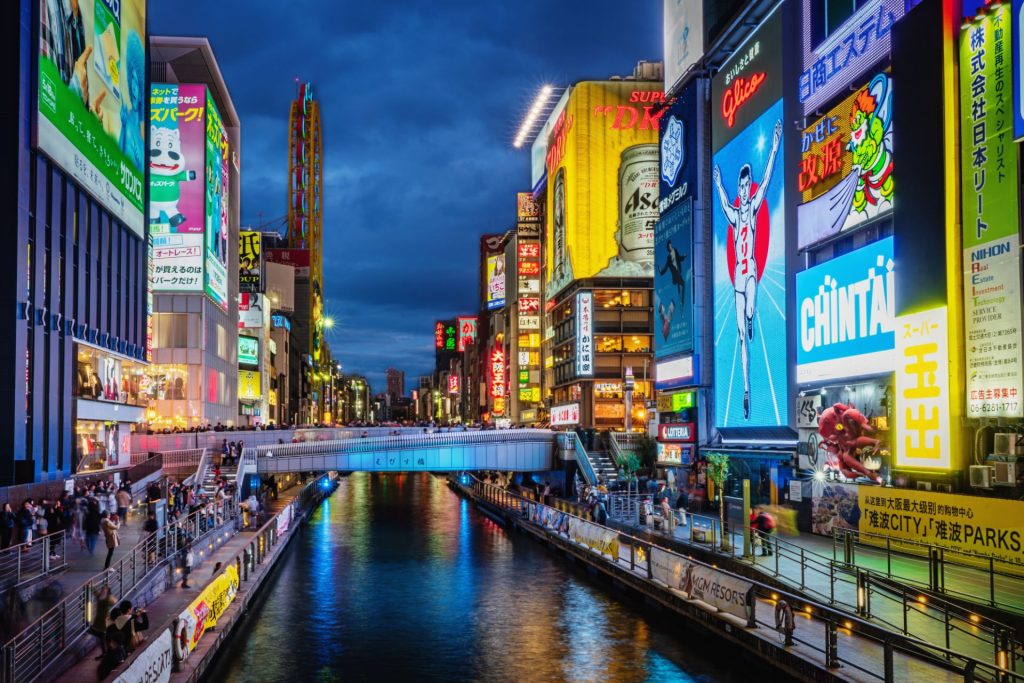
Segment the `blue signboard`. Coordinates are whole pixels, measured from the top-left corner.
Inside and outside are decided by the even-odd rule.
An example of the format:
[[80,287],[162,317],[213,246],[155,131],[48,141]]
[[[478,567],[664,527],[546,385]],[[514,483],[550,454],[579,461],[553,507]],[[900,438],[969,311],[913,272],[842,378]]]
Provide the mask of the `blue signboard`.
[[699,162],[697,147],[698,85],[704,82],[694,79],[671,104],[661,118],[659,135],[660,143],[660,178],[659,189],[660,199],[659,208],[662,215],[683,200],[696,195],[697,169]]
[[712,200],[714,254],[714,385],[716,424],[719,428],[789,426],[786,299],[786,236],[784,190],[786,168],[783,146],[783,101],[779,98],[714,154]]
[[1013,41],[1012,54],[1012,73],[1013,87],[1012,91],[1013,103],[1013,138],[1018,141],[1024,138],[1024,90],[1021,86],[1022,51],[1024,51],[1024,0],[1013,0],[1011,13]]
[[895,318],[893,238],[889,237],[796,274],[796,290],[798,327],[797,340],[797,382],[804,383],[893,372],[895,365]]
[[693,260],[692,245],[693,199],[689,199],[662,215],[655,228],[655,344],[655,358],[660,359],[693,351]]

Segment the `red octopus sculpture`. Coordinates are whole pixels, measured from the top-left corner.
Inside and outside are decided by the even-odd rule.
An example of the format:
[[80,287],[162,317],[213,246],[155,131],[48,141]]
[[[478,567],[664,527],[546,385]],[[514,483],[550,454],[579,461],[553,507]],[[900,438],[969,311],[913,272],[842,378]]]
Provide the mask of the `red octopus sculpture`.
[[818,445],[837,460],[840,472],[849,479],[855,479],[862,475],[878,484],[882,482],[880,475],[863,464],[858,456],[861,449],[869,449],[872,453],[879,446],[880,441],[867,435],[875,431],[863,414],[851,405],[837,403],[823,411],[819,419],[818,431],[823,441]]

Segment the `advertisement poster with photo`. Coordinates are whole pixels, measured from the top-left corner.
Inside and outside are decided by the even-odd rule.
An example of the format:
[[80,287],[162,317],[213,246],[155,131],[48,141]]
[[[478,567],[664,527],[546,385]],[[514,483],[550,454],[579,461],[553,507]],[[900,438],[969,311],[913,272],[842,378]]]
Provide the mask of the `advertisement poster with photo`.
[[239,292],[263,292],[263,272],[262,235],[259,231],[239,231]]
[[824,380],[890,373],[895,369],[895,282],[893,241],[890,237],[837,257],[822,264],[796,274],[797,344],[797,381],[802,384]]
[[211,96],[207,91],[206,145],[205,166],[205,255],[205,293],[224,310],[227,306],[227,280],[229,188],[229,147],[227,133],[218,110]]
[[692,199],[688,199],[662,216],[656,227],[655,252],[656,257],[654,285],[655,291],[655,358],[660,359],[674,355],[693,351],[693,313],[692,224],[693,216]]
[[967,416],[974,418],[1024,417],[1022,361],[1022,328],[1017,145],[1005,141],[1012,139],[1013,118],[1008,91],[1012,79],[1010,25],[1012,19],[1010,7],[1003,3],[974,18],[961,29],[960,39],[963,220],[966,378]]
[[546,295],[553,298],[573,280],[594,277],[653,277],[654,226],[658,218],[659,151],[658,146],[658,124],[663,113],[664,95],[661,83],[620,81],[616,82],[583,82],[572,88],[567,105],[558,113],[547,137],[547,250]]
[[260,365],[259,338],[238,335],[238,365],[256,366]]
[[239,296],[239,310],[238,327],[241,329],[255,329],[262,328],[264,315],[263,296],[265,295],[254,293],[241,293]]
[[144,168],[146,129],[146,0],[78,0],[74,2],[39,0],[39,39],[36,143],[39,149],[95,197],[100,204],[141,238],[144,234]]
[[505,258],[504,254],[488,255],[486,262],[487,286],[487,298],[486,305],[488,310],[494,310],[503,307],[505,303],[506,275],[505,274]]
[[734,53],[712,80],[712,171],[713,287],[715,424],[720,428],[787,426],[789,422],[786,299],[785,159],[781,70],[781,13],[777,8]]
[[204,85],[153,84],[151,88],[150,115],[149,185],[150,191],[149,218],[150,233],[154,235],[173,234],[203,235],[205,211],[204,178],[206,101],[206,89]]
[[801,140],[801,160],[794,174],[803,203],[797,208],[798,226],[798,247],[802,249],[845,232],[892,211],[895,197],[892,116],[892,77],[884,72],[876,75],[866,84],[802,132]]

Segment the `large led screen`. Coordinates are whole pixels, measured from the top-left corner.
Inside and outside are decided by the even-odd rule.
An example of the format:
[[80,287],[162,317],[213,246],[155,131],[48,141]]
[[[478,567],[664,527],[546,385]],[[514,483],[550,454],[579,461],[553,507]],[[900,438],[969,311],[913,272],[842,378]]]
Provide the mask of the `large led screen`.
[[[39,23],[37,147],[94,196],[110,212],[141,238],[145,233],[143,225],[146,86],[146,0],[39,0]],[[8,16],[8,21],[17,21],[16,16]]]

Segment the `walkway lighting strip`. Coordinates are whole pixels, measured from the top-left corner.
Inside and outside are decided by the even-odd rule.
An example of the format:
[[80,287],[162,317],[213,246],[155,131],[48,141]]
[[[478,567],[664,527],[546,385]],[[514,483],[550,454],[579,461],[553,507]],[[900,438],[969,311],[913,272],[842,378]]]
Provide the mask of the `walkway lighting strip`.
[[534,129],[542,113],[545,113],[548,104],[551,100],[554,90],[553,86],[549,85],[544,85],[539,91],[521,124],[513,143],[513,148],[520,149],[527,142],[530,137],[536,133]]

